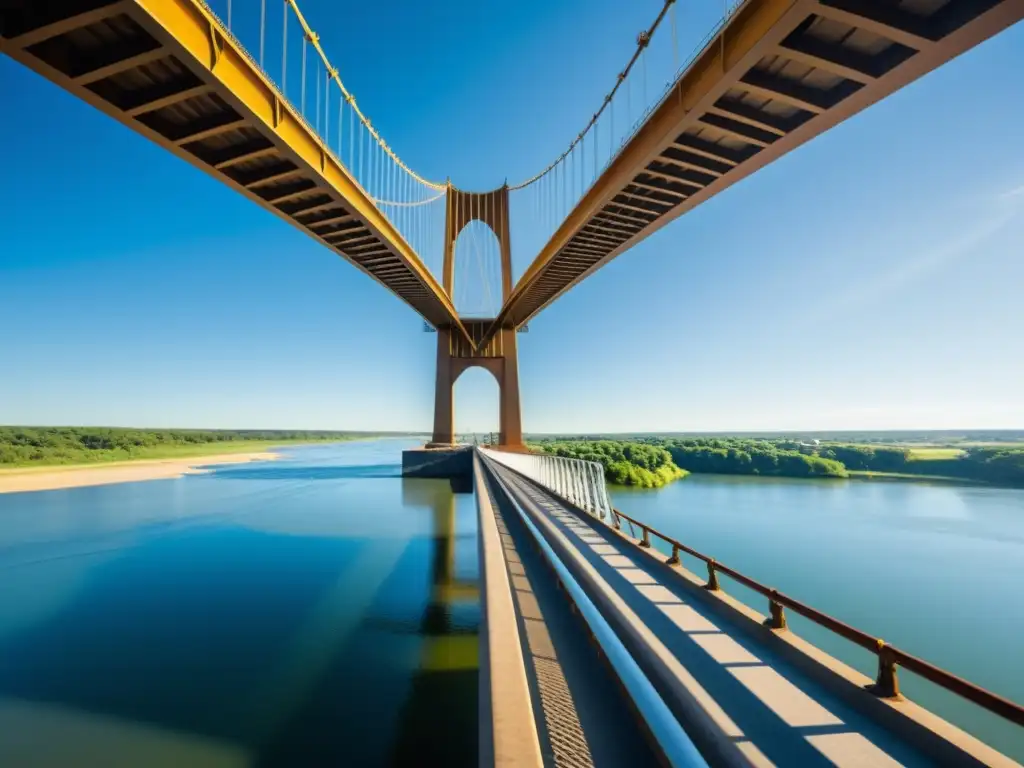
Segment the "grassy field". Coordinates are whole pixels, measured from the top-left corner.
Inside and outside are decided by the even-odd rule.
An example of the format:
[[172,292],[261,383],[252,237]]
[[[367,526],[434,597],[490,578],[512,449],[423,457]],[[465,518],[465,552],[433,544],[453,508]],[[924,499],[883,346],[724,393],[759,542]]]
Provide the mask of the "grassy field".
[[937,447],[914,447],[910,449],[910,460],[950,460],[958,458],[964,454],[964,450],[958,448],[944,447],[939,446]]
[[95,451],[90,453],[88,461],[37,460],[0,465],[0,473],[7,471],[23,471],[27,468],[40,467],[65,467],[69,468],[130,461],[186,458],[230,454],[263,452],[275,447],[284,447],[311,444],[318,442],[340,442],[366,438],[352,437],[350,438],[334,438],[320,441],[302,440],[280,440],[274,441],[252,440],[239,440],[181,445],[170,445],[135,448],[131,451],[123,450]]

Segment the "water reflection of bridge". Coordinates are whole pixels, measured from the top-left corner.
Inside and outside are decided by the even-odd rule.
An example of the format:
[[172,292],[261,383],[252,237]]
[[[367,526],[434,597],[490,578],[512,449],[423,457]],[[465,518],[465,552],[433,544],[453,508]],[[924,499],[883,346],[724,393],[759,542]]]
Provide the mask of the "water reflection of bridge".
[[[441,480],[402,478],[402,506],[429,509],[431,516],[430,596],[418,629],[421,640],[420,660],[402,711],[394,762],[401,765],[470,765],[476,761],[477,747],[475,740],[444,738],[446,733],[476,734],[476,708],[479,680],[478,628],[479,606],[479,583],[476,565],[476,529],[458,530],[456,510],[460,501],[472,505],[472,496],[458,494],[455,489],[466,490],[464,485]],[[461,569],[457,557],[459,541],[471,545]]]

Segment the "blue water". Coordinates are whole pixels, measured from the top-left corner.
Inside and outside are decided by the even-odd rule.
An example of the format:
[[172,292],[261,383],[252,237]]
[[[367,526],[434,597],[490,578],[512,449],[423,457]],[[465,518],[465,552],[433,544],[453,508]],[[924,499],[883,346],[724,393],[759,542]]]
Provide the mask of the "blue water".
[[[891,481],[833,481],[694,475],[662,489],[641,491],[619,488],[612,493],[617,508],[733,568],[860,629],[1013,700],[1024,703],[1024,490]],[[905,694],[1020,761],[1024,761],[1024,730],[907,673],[900,673]],[[790,628],[873,678],[876,671],[875,657],[790,612]],[[723,588],[767,615],[765,598],[723,578]],[[707,569],[697,560],[684,556],[684,566],[704,575]]]
[[477,578],[475,506],[471,495],[453,494],[447,482],[400,478],[400,451],[411,443],[389,440],[286,450],[279,462],[240,465],[179,479],[0,496],[0,766],[90,764],[100,765],[471,765],[477,756]]
[[[400,453],[410,442],[388,440],[286,450],[279,462],[239,465],[181,479],[0,496],[0,766],[145,766],[475,765],[477,752],[477,578],[475,506],[472,495],[454,494],[446,481],[400,479]],[[1024,700],[1024,491],[911,483],[816,481],[693,476],[659,491],[614,491],[617,506],[727,564],[926,659],[1018,701]],[[901,681],[907,694],[1018,759],[1024,760],[1022,731],[904,673]],[[794,630],[872,676],[873,657],[792,615]],[[724,580],[724,587],[764,612],[763,600]]]

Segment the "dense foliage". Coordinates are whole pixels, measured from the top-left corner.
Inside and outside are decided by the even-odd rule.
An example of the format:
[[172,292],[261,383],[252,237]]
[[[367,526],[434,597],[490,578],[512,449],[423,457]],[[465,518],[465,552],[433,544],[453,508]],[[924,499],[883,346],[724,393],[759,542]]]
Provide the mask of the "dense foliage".
[[[628,440],[562,439],[540,444],[544,446],[599,446],[603,455],[614,456],[610,462],[604,462],[609,479],[615,481],[609,468],[614,461],[625,461],[625,445],[637,456],[645,456],[643,448],[668,451],[671,463],[687,472],[796,477],[847,477],[850,472],[890,473],[908,475],[948,477],[1004,485],[1024,486],[1024,449],[1016,445],[988,446],[964,446],[962,451],[952,450],[943,458],[932,458],[934,449],[919,449],[877,444],[872,445],[814,441],[810,443],[788,437],[771,438],[706,436],[680,437],[640,436]],[[615,454],[615,446],[622,446],[622,457]],[[630,462],[643,468],[644,460]],[[599,460],[595,455],[579,456]]]
[[657,444],[669,451],[673,460],[678,466],[691,472],[727,474],[747,474],[767,476],[806,477],[847,477],[847,472],[842,463],[832,458],[823,458],[811,452],[802,452],[799,445],[790,441],[776,441],[729,438],[682,438],[660,440]]
[[647,488],[661,487],[688,474],[673,463],[671,455],[665,449],[655,446],[636,443],[606,440],[602,441],[554,441],[538,443],[534,447],[555,455],[592,461],[601,463],[604,468],[606,479],[611,483]]
[[203,430],[70,427],[0,427],[0,465],[83,463],[164,455],[179,449],[236,443],[341,440],[352,437],[352,433],[334,432],[279,430]]

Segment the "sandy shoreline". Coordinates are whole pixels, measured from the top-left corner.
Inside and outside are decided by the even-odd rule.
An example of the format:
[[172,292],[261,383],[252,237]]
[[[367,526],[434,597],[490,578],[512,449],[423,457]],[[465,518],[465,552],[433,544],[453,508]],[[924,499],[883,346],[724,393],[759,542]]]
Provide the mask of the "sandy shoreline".
[[242,453],[199,456],[195,457],[113,462],[107,464],[33,467],[0,470],[0,494],[7,493],[37,491],[181,477],[187,474],[199,474],[209,471],[197,467],[226,464],[273,460],[279,458],[279,454],[271,452]]

